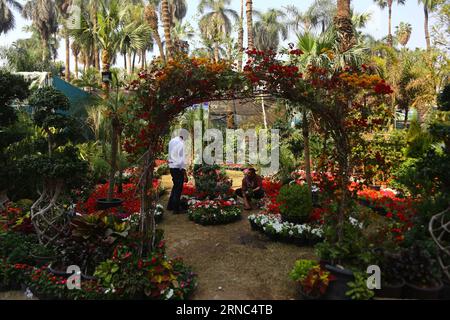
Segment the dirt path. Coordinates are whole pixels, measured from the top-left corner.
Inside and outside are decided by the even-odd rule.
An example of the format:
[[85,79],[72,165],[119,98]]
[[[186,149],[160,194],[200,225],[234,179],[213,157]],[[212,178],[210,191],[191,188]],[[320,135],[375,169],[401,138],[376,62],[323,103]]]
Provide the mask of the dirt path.
[[[265,236],[251,230],[247,217],[251,212],[244,212],[242,220],[228,225],[204,227],[193,223],[184,215],[174,215],[167,212],[160,226],[164,230],[169,256],[182,256],[186,263],[192,267],[199,277],[199,285],[192,299],[236,299],[240,300],[251,299],[297,299],[294,283],[289,279],[288,274],[296,260],[302,258],[314,258],[313,248],[301,248],[296,246],[269,241]],[[242,176],[235,172],[229,172],[236,187]],[[169,177],[163,177],[163,185],[170,188],[171,184]],[[167,194],[161,201],[167,201]]]

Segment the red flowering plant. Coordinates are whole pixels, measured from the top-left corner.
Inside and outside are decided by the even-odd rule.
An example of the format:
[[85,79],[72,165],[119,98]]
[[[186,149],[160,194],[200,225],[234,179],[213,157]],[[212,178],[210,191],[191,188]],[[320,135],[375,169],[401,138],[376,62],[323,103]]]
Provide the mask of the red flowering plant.
[[12,203],[8,203],[4,209],[0,211],[0,230],[7,231],[11,231],[23,233],[28,234],[34,233],[34,228],[32,224],[29,211],[25,210],[19,206]]
[[[127,218],[132,214],[140,212],[140,202],[139,195],[137,189],[136,183],[122,184],[122,193],[118,192],[118,186],[115,185],[114,196],[123,200],[121,207],[108,209],[110,212],[115,213],[118,217],[123,218]],[[97,185],[95,189],[88,198],[86,202],[82,203],[78,203],[77,208],[80,213],[88,214],[92,214],[98,211],[97,208],[97,199],[105,198],[109,189],[109,183],[101,185]],[[158,190],[161,188],[161,184],[160,180],[154,179],[152,186],[154,190]]]

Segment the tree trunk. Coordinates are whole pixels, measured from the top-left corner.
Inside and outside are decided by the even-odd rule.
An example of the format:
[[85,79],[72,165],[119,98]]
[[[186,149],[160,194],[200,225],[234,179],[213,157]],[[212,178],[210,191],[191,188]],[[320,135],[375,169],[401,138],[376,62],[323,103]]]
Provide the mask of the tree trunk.
[[48,43],[46,39],[42,39],[41,41],[42,43],[42,47],[43,51],[42,56],[42,60],[44,63],[48,62],[49,58],[49,50]]
[[146,51],[147,50],[143,49],[141,55],[141,69],[145,69],[146,65]]
[[147,256],[147,253],[151,252],[154,248],[155,243],[156,227],[152,197],[153,192],[149,192],[150,186],[152,187],[153,179],[154,161],[150,155],[152,148],[150,148],[147,153],[142,166],[142,174],[140,186],[140,193],[141,207],[140,212],[139,233],[141,241],[139,249],[139,255],[143,257]]
[[311,166],[310,148],[309,133],[309,124],[308,120],[306,107],[303,107],[303,111],[302,109],[303,115],[302,130],[304,142],[304,148],[305,168],[306,180],[310,194],[312,195],[312,187]]
[[426,41],[427,51],[430,51],[431,49],[431,45],[429,29],[429,12],[427,7],[425,3],[424,5],[424,17],[425,15],[424,22],[424,28]]
[[118,144],[118,133],[119,121],[115,115],[112,120],[111,127],[111,157],[110,162],[111,160],[110,166],[111,166],[110,170],[109,179],[109,187],[108,191],[107,200],[110,201],[113,199],[115,183],[115,176],[117,169]]
[[254,49],[254,41],[253,22],[253,5],[252,0],[246,0],[246,12],[247,22],[248,42],[248,49],[250,50]]
[[75,75],[74,75],[76,80],[77,79],[78,79],[79,66],[78,55],[77,55],[74,57],[75,61],[75,67],[74,65],[75,70],[74,71]]
[[261,103],[263,118],[263,122],[265,130],[267,130],[268,129],[267,118],[265,106],[265,102],[263,94],[261,97]]
[[131,68],[132,74],[135,70],[135,66],[136,58],[137,54],[135,50],[133,53],[132,64]]
[[129,50],[127,50],[126,58],[127,68],[127,72],[128,74],[132,74],[132,58],[131,51]]
[[66,52],[65,61],[65,80],[68,82],[70,82],[71,78],[70,69],[70,40],[67,29],[65,32],[65,48]]
[[214,48],[214,59],[216,63],[218,63],[220,59],[219,44],[216,42],[215,41]]
[[388,46],[391,47],[393,46],[392,27],[392,0],[388,1]]
[[169,58],[172,56],[173,50],[173,45],[171,37],[170,18],[170,14],[169,9],[168,0],[162,0],[161,3],[162,16],[164,32],[166,47],[166,57]]
[[238,61],[238,71],[242,70],[243,65],[243,61],[244,41],[244,25],[243,27],[244,19],[244,0],[241,0],[240,23],[239,21],[238,43],[239,48]]
[[337,0],[337,13],[334,19],[334,24],[337,31],[340,45],[340,52],[342,53],[347,51],[355,45],[356,41],[353,29],[353,24],[351,18],[350,4],[350,0]]
[[405,111],[404,124],[404,128],[407,128],[408,119],[409,115],[409,108],[406,108]]

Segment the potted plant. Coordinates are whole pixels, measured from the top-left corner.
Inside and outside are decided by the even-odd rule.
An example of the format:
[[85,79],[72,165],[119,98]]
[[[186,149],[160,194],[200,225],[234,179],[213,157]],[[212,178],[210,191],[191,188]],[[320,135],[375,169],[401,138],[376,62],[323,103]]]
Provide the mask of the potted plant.
[[114,194],[116,183],[116,173],[118,170],[118,161],[120,138],[122,130],[121,114],[124,112],[125,96],[119,92],[120,84],[116,73],[112,73],[113,78],[115,83],[116,91],[113,96],[109,96],[109,90],[104,102],[107,112],[106,110],[107,115],[110,120],[110,136],[111,142],[109,165],[110,163],[109,182],[109,186],[107,196],[106,198],[97,199],[97,210],[104,210],[121,206],[124,200],[118,198],[114,198]]
[[376,295],[379,297],[388,298],[392,298],[401,299],[403,295],[403,289],[405,285],[405,281],[403,277],[403,268],[401,259],[401,255],[397,253],[393,253],[383,252],[381,258],[380,266],[381,272],[381,289],[376,291]]
[[439,299],[440,292],[443,287],[443,283],[440,279],[440,269],[437,262],[433,256],[425,249],[416,244],[409,248],[402,251],[402,257],[403,273],[406,281],[406,285],[404,289],[404,298],[417,299]]
[[299,292],[301,296],[304,300],[312,300],[321,299],[325,295],[330,284],[335,278],[331,274],[323,268],[314,260],[297,260],[294,267],[290,274],[290,277],[299,284]]

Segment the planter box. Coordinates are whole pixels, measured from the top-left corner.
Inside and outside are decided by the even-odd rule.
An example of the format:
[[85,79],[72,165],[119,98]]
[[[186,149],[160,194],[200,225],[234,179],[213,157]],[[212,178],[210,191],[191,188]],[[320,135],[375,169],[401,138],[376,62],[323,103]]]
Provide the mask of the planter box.
[[403,291],[403,297],[408,299],[431,300],[436,300],[440,298],[440,293],[443,287],[444,287],[442,282],[440,282],[434,287],[429,288],[421,287],[417,286],[413,284],[407,283]]

